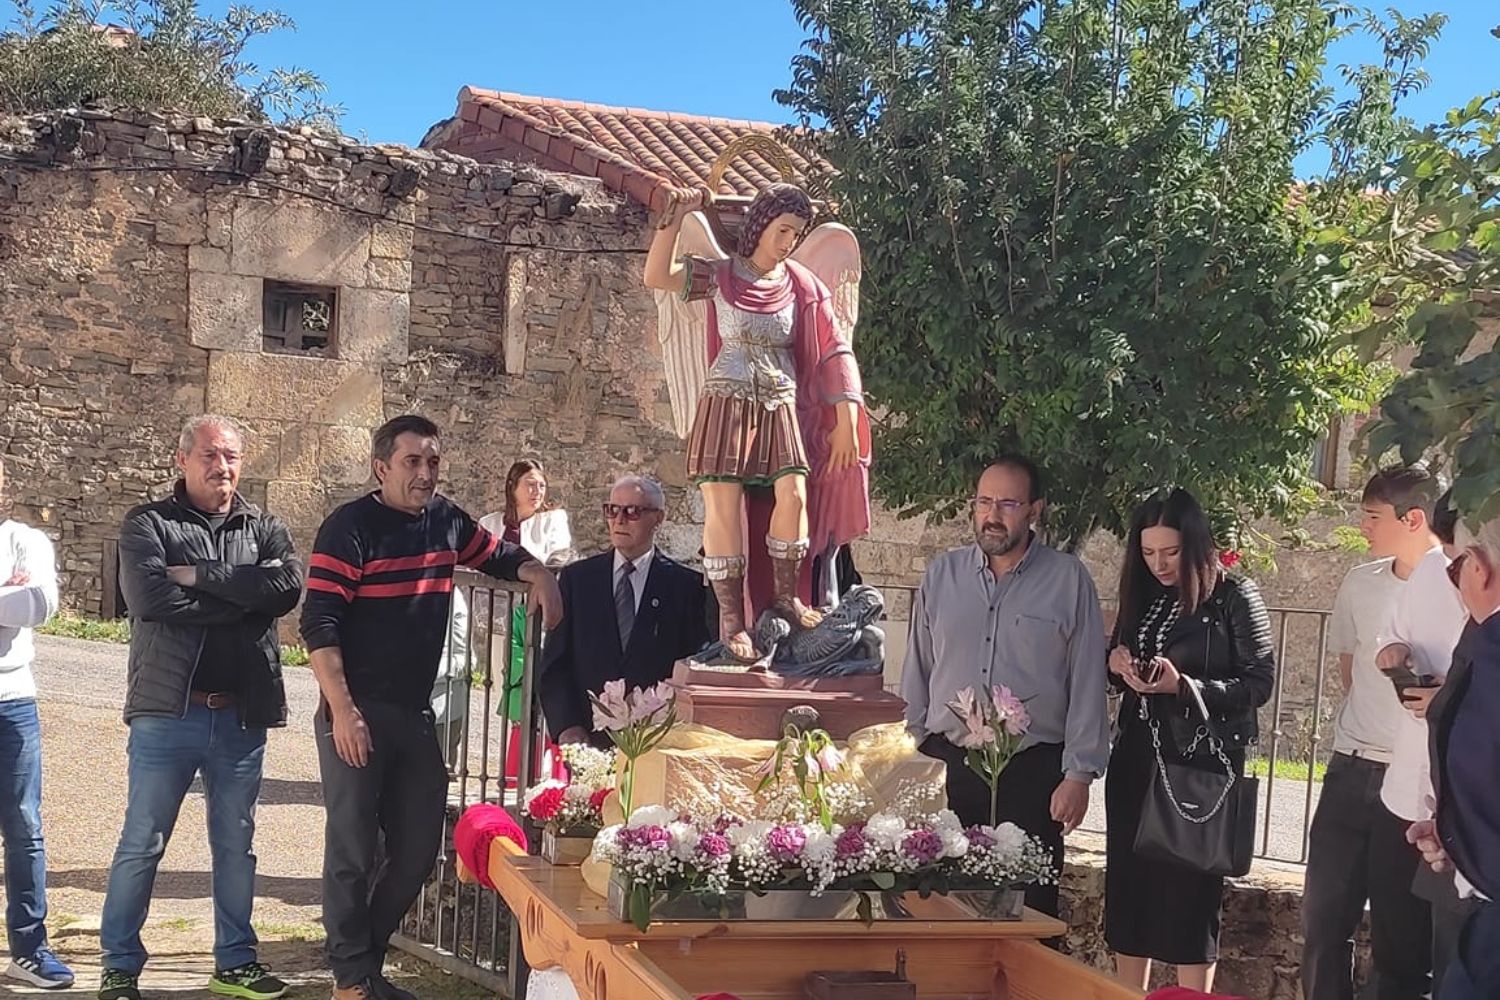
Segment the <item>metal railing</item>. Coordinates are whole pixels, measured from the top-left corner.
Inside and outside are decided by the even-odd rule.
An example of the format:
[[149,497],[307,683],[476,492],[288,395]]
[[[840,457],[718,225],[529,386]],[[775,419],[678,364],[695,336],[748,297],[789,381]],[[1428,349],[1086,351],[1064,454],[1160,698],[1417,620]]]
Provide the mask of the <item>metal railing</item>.
[[520,793],[533,782],[542,753],[541,720],[533,690],[534,668],[540,648],[540,623],[526,602],[527,585],[504,582],[461,567],[454,572],[455,598],[446,648],[432,697],[438,712],[437,729],[450,779],[442,850],[434,870],[393,941],[398,948],[511,999],[523,996],[528,971],[521,953],[518,924],[498,892],[458,882],[452,836],[457,820],[471,804],[496,803],[508,808],[519,822]]
[[[1329,698],[1328,644],[1329,611],[1294,608],[1269,608],[1278,669],[1271,699],[1260,711],[1260,742],[1247,756],[1247,769],[1260,775],[1261,792],[1257,823],[1257,859],[1305,864],[1311,821],[1331,747],[1323,745],[1337,697]],[[916,587],[874,583],[886,598],[887,618],[899,622],[907,618]],[[887,689],[896,688],[905,643],[887,643]],[[1095,793],[1096,806],[1082,829],[1104,833],[1102,794]],[[1101,601],[1110,619],[1115,601],[1107,599]],[[904,627],[889,632],[904,634]]]

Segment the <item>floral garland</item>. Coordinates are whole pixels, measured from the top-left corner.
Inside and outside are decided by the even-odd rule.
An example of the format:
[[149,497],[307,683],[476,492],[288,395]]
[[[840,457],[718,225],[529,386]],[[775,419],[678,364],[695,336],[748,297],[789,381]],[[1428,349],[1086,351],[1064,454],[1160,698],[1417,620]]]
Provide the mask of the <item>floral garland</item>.
[[[642,931],[649,925],[651,901],[657,892],[722,895],[734,889],[761,892],[776,889],[804,890],[815,896],[832,889],[866,892],[915,890],[924,893],[1051,883],[1056,878],[1046,846],[1010,823],[964,827],[950,810],[912,817],[884,811],[850,825],[811,823],[777,823],[726,816],[704,824],[660,805],[637,808],[626,823],[605,828],[595,839],[594,858],[611,865],[629,885],[631,919]],[[861,911],[868,918],[868,899],[861,899]]]

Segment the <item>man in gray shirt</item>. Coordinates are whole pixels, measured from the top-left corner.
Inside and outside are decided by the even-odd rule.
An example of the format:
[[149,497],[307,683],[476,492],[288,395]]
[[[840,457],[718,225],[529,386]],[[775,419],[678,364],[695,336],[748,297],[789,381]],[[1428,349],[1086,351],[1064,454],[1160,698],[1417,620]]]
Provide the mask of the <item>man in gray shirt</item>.
[[[944,553],[929,564],[911,610],[910,635],[901,683],[908,727],[925,753],[946,762],[948,803],[966,825],[988,822],[989,789],[964,762],[964,751],[955,744],[965,727],[949,706],[961,689],[972,687],[979,693],[1003,684],[1024,702],[1033,721],[1020,750],[1000,776],[997,819],[1011,822],[1047,843],[1060,874],[1064,835],[1079,825],[1088,807],[1090,783],[1103,773],[1109,752],[1106,706],[1106,638],[1094,582],[1078,558],[1046,547],[1032,531],[1044,505],[1040,475],[1034,463],[1020,456],[1006,456],[985,469],[970,505],[976,544]],[[1034,886],[1027,892],[1027,904],[1051,915],[1059,912],[1057,886]]]

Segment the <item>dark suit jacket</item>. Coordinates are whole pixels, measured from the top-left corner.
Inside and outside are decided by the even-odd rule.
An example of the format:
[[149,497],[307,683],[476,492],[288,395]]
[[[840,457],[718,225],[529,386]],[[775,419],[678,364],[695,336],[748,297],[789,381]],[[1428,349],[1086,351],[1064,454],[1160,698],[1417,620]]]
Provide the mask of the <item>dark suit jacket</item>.
[[1428,709],[1432,778],[1437,797],[1437,827],[1443,846],[1459,872],[1490,899],[1500,898],[1500,785],[1496,781],[1500,766],[1500,688],[1500,615],[1494,615],[1482,625],[1469,624],[1456,648],[1451,669]]
[[546,636],[538,678],[542,707],[549,731],[554,737],[574,725],[593,731],[589,692],[599,693],[607,681],[624,678],[628,690],[652,685],[668,678],[676,661],[699,651],[708,640],[704,605],[706,589],[701,575],[657,551],[652,560],[627,649],[621,650],[614,600],[614,549],[567,566],[559,575],[565,615],[560,625]]

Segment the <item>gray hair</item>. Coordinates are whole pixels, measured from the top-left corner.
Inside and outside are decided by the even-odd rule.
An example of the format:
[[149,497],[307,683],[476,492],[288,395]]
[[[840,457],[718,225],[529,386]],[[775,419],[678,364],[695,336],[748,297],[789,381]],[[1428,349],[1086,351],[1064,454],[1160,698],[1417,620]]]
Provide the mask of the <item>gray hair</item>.
[[654,479],[646,476],[636,475],[627,475],[619,478],[612,484],[611,491],[624,487],[636,488],[643,496],[649,505],[664,511],[666,504],[664,492],[660,484]]
[[1487,561],[1493,569],[1500,570],[1500,515],[1482,524],[1477,532],[1472,530],[1467,521],[1460,519],[1455,531],[1455,543],[1462,548],[1479,548],[1483,553]]
[[188,453],[193,451],[199,431],[209,428],[220,428],[228,431],[238,438],[241,445],[245,444],[246,436],[245,431],[239,423],[231,418],[216,414],[202,414],[189,418],[183,425],[178,442],[179,452]]

